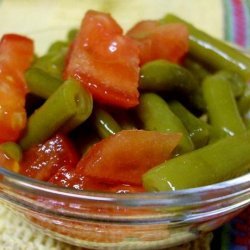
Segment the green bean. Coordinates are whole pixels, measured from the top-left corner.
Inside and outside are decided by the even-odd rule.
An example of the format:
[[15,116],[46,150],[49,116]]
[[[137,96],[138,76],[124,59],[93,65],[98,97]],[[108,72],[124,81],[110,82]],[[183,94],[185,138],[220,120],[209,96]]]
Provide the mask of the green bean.
[[213,37],[198,29],[189,23],[171,14],[168,14],[160,21],[162,24],[167,23],[177,22],[186,24],[188,28],[189,32],[189,51],[190,55],[199,60],[205,63],[215,69],[223,69],[235,71],[243,76],[246,81],[250,78],[250,58],[236,49],[222,41]]
[[211,73],[200,63],[189,57],[186,57],[183,63],[183,66],[190,71],[199,83],[202,82],[203,79]]
[[237,106],[236,101],[233,94],[230,82],[219,74],[215,74],[204,79],[202,86],[204,99],[206,101],[209,118],[212,126],[221,130],[227,135],[231,136],[240,133],[244,132],[246,129],[239,112]]
[[176,64],[169,62],[165,60],[155,60],[157,61],[152,61],[143,65],[140,72],[141,76],[139,85],[140,89],[144,90],[155,91],[170,91],[174,89],[186,93],[190,93],[194,91],[198,87],[198,83],[189,71],[182,67]]
[[73,125],[75,126],[79,125],[80,120],[82,122],[88,118],[92,110],[92,99],[90,95],[85,91],[77,81],[73,80],[67,80],[49,97],[43,105],[39,108],[29,117],[26,132],[20,142],[21,147],[24,149],[31,147],[32,145],[40,143],[46,140],[56,132],[60,129],[66,130],[73,129]]
[[19,162],[20,160],[21,162],[22,156],[22,151],[21,147],[17,144],[13,142],[6,142],[1,144],[0,145],[0,150],[4,152],[8,157]]
[[51,54],[49,55],[53,54],[55,55],[59,53],[59,54],[65,51],[67,51],[68,43],[64,41],[59,41],[52,43],[48,49],[47,54]]
[[25,77],[28,87],[29,91],[34,94],[45,99],[46,99],[62,84],[62,80],[61,80],[50,75],[42,70],[38,68],[29,68],[25,73]]
[[183,135],[182,139],[177,149],[177,154],[181,154],[193,150],[194,146],[192,142],[186,129],[180,120],[170,109],[167,103],[159,96],[153,93],[147,93],[141,95],[140,99],[140,103],[137,108],[137,113],[139,118],[143,124],[143,128],[147,130],[154,130],[162,132],[181,132]]
[[209,128],[208,124],[198,118],[194,115],[181,104],[181,103],[177,101],[173,101],[169,103],[169,106],[174,113],[182,122],[186,128],[189,133],[189,135],[192,140],[195,147],[195,148],[199,148],[204,146],[208,143],[209,137]]
[[93,114],[93,123],[97,131],[100,138],[105,138],[111,135],[113,135],[120,131],[121,129],[121,128],[117,122],[115,120],[108,112],[101,108],[95,108]]
[[147,172],[143,176],[143,184],[147,191],[159,191],[174,190],[198,187],[208,185],[236,177],[248,172],[250,169],[250,131],[249,131],[242,134],[222,139],[215,143],[193,151],[181,156],[176,157],[157,166]]
[[72,29],[68,32],[67,36],[67,40],[68,42],[72,42],[75,38],[79,30],[77,29]]
[[48,53],[41,57],[37,58],[38,59],[34,62],[33,67],[38,68],[46,72],[52,76],[57,78],[62,79],[62,74],[64,67],[64,63],[68,48],[67,44],[63,42],[57,42],[53,44],[52,44],[48,51]]
[[248,85],[250,84],[246,85],[246,89],[243,94],[239,99],[237,103],[238,105],[239,110],[241,114],[241,115],[245,115],[246,113],[250,111],[250,85]]
[[247,85],[244,79],[242,76],[235,72],[226,70],[221,70],[217,72],[216,71],[216,75],[219,75],[227,80],[231,85],[232,90],[235,97],[236,98],[238,98],[243,95],[246,89]]

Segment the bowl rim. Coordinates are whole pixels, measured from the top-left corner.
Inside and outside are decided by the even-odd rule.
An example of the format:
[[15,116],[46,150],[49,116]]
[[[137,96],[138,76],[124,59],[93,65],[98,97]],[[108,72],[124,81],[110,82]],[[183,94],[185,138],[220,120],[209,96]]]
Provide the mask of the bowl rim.
[[216,202],[217,200],[226,199],[250,193],[250,173],[235,178],[210,185],[180,190],[169,191],[134,193],[124,193],[124,194],[95,191],[89,191],[73,189],[65,187],[56,186],[47,182],[36,180],[11,171],[5,168],[0,166],[0,183],[13,189],[29,193],[30,194],[40,194],[38,195],[46,194],[46,197],[53,196],[70,199],[78,200],[124,204],[130,206],[144,206],[155,205],[164,206],[169,205],[174,206],[183,204],[187,205],[202,204]]

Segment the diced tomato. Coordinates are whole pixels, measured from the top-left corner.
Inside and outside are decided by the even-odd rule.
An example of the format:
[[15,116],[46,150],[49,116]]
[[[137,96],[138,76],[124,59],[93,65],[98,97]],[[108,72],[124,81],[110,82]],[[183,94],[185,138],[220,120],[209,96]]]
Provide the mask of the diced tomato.
[[148,170],[158,164],[168,159],[171,155],[171,153],[180,141],[181,134],[173,133],[166,134],[154,131],[132,130],[123,130],[115,135],[107,138],[92,146],[79,162],[76,168],[76,173],[99,180],[100,182],[110,184],[121,184],[142,185],[142,175]]
[[60,168],[65,167],[68,169],[75,167],[78,161],[78,157],[76,151],[71,143],[65,136],[61,135],[56,135],[44,143],[36,145],[25,151],[23,155],[23,159],[20,165],[21,165],[20,173],[27,176],[37,179],[46,181],[50,179]]
[[33,54],[34,48],[33,41],[30,39],[26,37],[20,35],[14,34],[7,34],[2,37],[2,39],[0,43],[0,62],[8,65],[12,68],[21,72],[24,72],[30,65],[33,59]]
[[79,32],[70,50],[65,71],[65,78],[72,77],[80,81],[92,94],[95,100],[102,103],[114,105],[126,108],[136,106],[138,102],[139,93],[137,89],[139,77],[139,51],[136,42],[132,39],[126,36],[122,35],[122,30],[120,27],[110,15],[94,11],[88,11],[84,18]]
[[140,64],[142,65],[145,63],[153,60],[162,59],[168,60],[175,63],[179,63],[188,51],[189,44],[188,39],[188,31],[187,27],[183,24],[177,23],[165,24],[161,25],[154,21],[142,21],[134,26],[130,31],[128,31],[127,35],[135,39],[138,43],[140,51]]
[[100,182],[94,178],[89,177],[79,174],[76,173],[74,168],[70,167],[72,166],[67,165],[62,167],[50,178],[49,182],[62,187],[72,188],[80,190],[91,191],[109,192],[118,193],[134,193],[143,192],[145,191],[143,187],[141,186],[134,186],[126,184],[116,185],[109,185]]
[[72,188],[80,190],[87,190],[106,191],[108,188],[108,186],[104,184],[98,183],[98,181],[92,178],[87,177],[76,173],[74,169],[68,166],[62,166],[55,174],[55,175],[50,178],[49,182],[62,187]]
[[0,150],[0,166],[8,169],[14,172],[19,172],[19,164],[16,160],[12,159],[5,154],[5,153]]
[[19,35],[9,34],[4,36],[0,42],[0,131],[1,129],[0,138],[0,143],[7,141],[15,141],[19,138],[22,131],[26,125],[25,98],[27,91],[27,87],[24,80],[24,71],[28,68],[32,61],[34,52],[33,43],[30,39]]

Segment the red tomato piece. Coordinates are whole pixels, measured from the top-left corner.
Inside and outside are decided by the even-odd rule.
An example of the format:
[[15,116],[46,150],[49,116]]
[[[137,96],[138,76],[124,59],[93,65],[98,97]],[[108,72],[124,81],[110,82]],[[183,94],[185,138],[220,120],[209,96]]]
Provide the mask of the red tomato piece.
[[112,184],[119,184],[142,185],[142,175],[148,170],[158,164],[168,159],[171,155],[171,153],[180,141],[181,134],[175,133],[166,134],[154,131],[134,130],[123,130],[115,135],[107,138],[93,145],[82,158],[79,162],[76,168],[76,173],[82,175],[96,179],[103,183]]
[[16,141],[20,136],[22,132],[26,125],[26,112],[24,107],[25,105],[25,96],[27,91],[27,87],[24,80],[24,71],[28,68],[32,61],[34,52],[33,43],[30,39],[19,35],[9,34],[4,36],[0,42],[0,131],[1,129],[0,138],[0,143],[7,141]]
[[49,182],[62,187],[72,188],[80,190],[89,190],[94,191],[92,190],[101,191],[106,191],[109,187],[105,184],[100,183],[96,180],[82,175],[76,174],[75,169],[69,166],[63,166],[57,171],[55,175],[50,178]]
[[137,40],[140,51],[140,64],[142,65],[145,63],[153,60],[162,59],[168,60],[175,63],[179,63],[188,51],[189,46],[188,37],[188,31],[187,27],[183,24],[178,23],[174,23],[161,25],[154,21],[142,21],[133,27],[127,34],[131,37]]
[[23,155],[23,159],[20,165],[20,173],[29,177],[41,180],[48,181],[61,167],[74,168],[78,161],[78,157],[76,151],[71,143],[65,136],[61,135],[56,135],[44,143],[36,145],[25,151]]
[[122,193],[134,193],[143,192],[145,191],[143,187],[141,186],[134,186],[126,184],[116,185],[109,185],[100,182],[94,178],[89,177],[77,174],[76,175],[75,169],[68,165],[62,167],[57,171],[55,175],[50,178],[49,182],[62,187],[78,189],[78,190],[93,191],[105,192]]
[[114,105],[126,108],[132,107],[138,104],[139,91],[137,90],[139,77],[139,51],[136,42],[126,36],[122,35],[122,30],[120,27],[110,15],[94,11],[88,11],[83,19],[81,27],[67,58],[67,65],[65,69],[65,78],[72,77],[80,81],[92,94],[95,100],[102,103]]

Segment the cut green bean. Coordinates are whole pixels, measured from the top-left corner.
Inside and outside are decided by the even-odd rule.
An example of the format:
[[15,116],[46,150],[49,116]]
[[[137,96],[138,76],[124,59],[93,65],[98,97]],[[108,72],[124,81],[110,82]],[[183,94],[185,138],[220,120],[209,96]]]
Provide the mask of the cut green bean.
[[243,115],[244,115],[250,111],[250,86],[248,83],[246,86],[246,89],[243,94],[239,99],[237,103],[238,105],[239,110],[242,116]]
[[246,89],[247,85],[244,79],[242,76],[235,72],[226,70],[221,70],[217,72],[216,71],[216,75],[219,75],[227,80],[231,85],[232,90],[235,97],[236,98],[237,98],[241,97],[244,93]]
[[233,94],[230,82],[219,74],[215,74],[204,79],[202,86],[203,94],[205,101],[207,105],[208,115],[212,126],[221,130],[227,135],[232,136],[239,133],[243,133],[246,129],[237,107],[236,101]]
[[52,43],[48,49],[47,54],[54,55],[59,55],[57,54],[64,53],[66,50],[67,52],[68,44],[68,43],[64,41],[57,41],[53,43]]
[[33,67],[38,68],[46,72],[52,76],[57,78],[62,79],[62,73],[64,68],[65,58],[68,50],[68,46],[67,43],[61,42],[57,42],[53,44],[52,44],[48,51],[48,53],[41,57],[37,58],[33,65]]
[[63,81],[50,75],[42,70],[38,68],[29,68],[25,73],[25,78],[28,86],[29,92],[33,93],[35,95],[43,98],[46,99],[61,85]]
[[[80,120],[82,122],[88,118],[92,110],[92,99],[90,95],[83,89],[77,81],[73,80],[67,80],[49,97],[43,105],[39,108],[29,117],[26,132],[20,142],[21,147],[24,149],[31,147],[32,145],[40,143],[45,141],[57,131],[61,129],[69,131],[69,129],[73,129],[73,127],[79,125]],[[80,115],[81,119],[78,119]]]
[[208,143],[209,137],[209,128],[208,124],[198,118],[194,115],[181,104],[181,103],[177,101],[173,101],[169,103],[169,106],[174,113],[182,122],[186,128],[189,133],[189,135],[192,140],[195,147],[195,148],[199,148],[204,146]]
[[194,146],[185,127],[178,117],[171,111],[167,103],[159,96],[153,93],[147,93],[141,95],[140,99],[140,103],[137,108],[137,113],[140,120],[142,121],[144,129],[149,130],[164,132],[181,132],[183,136],[181,141],[177,148],[176,154],[180,154],[185,153],[193,150]]
[[191,73],[183,67],[165,60],[155,60],[157,61],[152,61],[143,65],[140,72],[141,76],[139,85],[140,89],[144,90],[155,91],[170,91],[175,89],[182,92],[188,94],[194,91],[198,87],[198,83]]
[[200,63],[189,57],[186,57],[183,63],[183,66],[190,71],[199,83],[202,82],[203,79],[211,73]]
[[189,32],[189,51],[190,55],[199,60],[205,63],[215,69],[223,69],[235,71],[243,76],[245,80],[250,79],[250,58],[236,49],[222,41],[213,37],[198,29],[189,23],[183,20],[172,14],[168,14],[159,22],[164,23],[175,23],[177,22],[186,24],[188,28]]
[[120,131],[121,131],[121,127],[119,125],[115,120],[108,112],[103,109],[99,108],[95,108],[93,114],[93,123],[95,127],[100,138],[105,138],[111,135],[113,135]]
[[72,42],[75,38],[79,30],[77,29],[72,29],[68,32],[67,37],[68,42]]
[[22,151],[21,147],[17,144],[13,142],[6,142],[1,144],[0,145],[0,150],[4,152],[8,157],[19,162],[20,160],[21,162],[22,156]]
[[147,191],[161,191],[185,189],[203,186],[212,184],[233,178],[249,172],[250,168],[250,131],[236,136],[223,138],[215,143],[193,151],[181,156],[176,157],[157,166],[147,172],[143,176],[143,184]]

